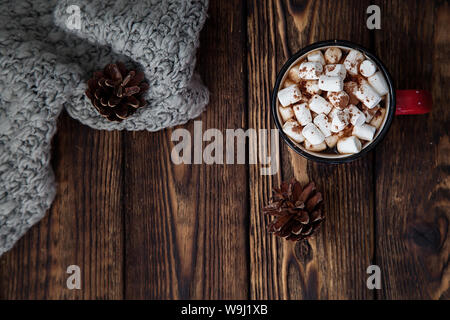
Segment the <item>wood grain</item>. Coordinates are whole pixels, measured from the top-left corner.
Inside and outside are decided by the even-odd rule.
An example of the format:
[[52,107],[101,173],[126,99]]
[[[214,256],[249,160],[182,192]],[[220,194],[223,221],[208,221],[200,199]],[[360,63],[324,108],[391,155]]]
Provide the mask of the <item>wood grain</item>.
[[[373,219],[374,215],[373,154],[369,154],[351,163],[342,165],[330,165],[308,162],[308,172],[310,179],[314,180],[324,195],[324,209],[326,213],[327,220],[319,235],[310,241],[312,252],[310,262],[305,257],[302,262],[309,282],[314,281],[309,287],[312,292],[306,297],[317,299],[371,299],[375,297],[373,291],[367,289],[366,283],[367,275],[366,270],[369,265],[373,264],[374,250],[374,230]],[[305,30],[300,38],[307,39],[311,42],[329,39],[340,39],[349,40],[369,48],[371,44],[371,33],[366,27],[366,10],[371,1],[314,1],[315,7],[315,16],[311,18],[314,23],[310,26],[311,30]],[[295,172],[299,170],[298,161],[294,160],[294,153],[289,151],[291,168],[287,165],[286,170]]]
[[[297,245],[274,238],[263,232],[267,224],[267,218],[261,216],[260,209],[269,199],[271,186],[279,184],[281,175],[271,176],[260,176],[257,168],[250,168],[250,189],[253,193],[250,198],[251,230],[250,236],[251,252],[251,297],[257,299],[352,299],[372,299],[373,293],[366,289],[366,268],[370,265],[373,254],[373,175],[371,155],[349,165],[335,166],[318,165],[307,161],[289,149],[285,144],[281,143],[280,157],[282,161],[282,178],[289,181],[293,176],[303,182],[313,179],[325,194],[326,226],[313,240]],[[291,54],[313,42],[330,39],[347,39],[369,46],[369,34],[365,29],[365,11],[368,1],[268,1],[264,2],[248,1],[249,82],[249,127],[269,128],[274,126],[270,116],[270,95],[278,71]]]
[[[378,54],[388,66],[399,89],[427,89],[432,91],[434,103],[432,113],[428,115],[397,117],[385,141],[378,149],[376,157],[377,229],[377,261],[382,270],[383,281],[380,299],[439,299],[449,288],[450,275],[449,264],[450,245],[448,229],[450,214],[449,196],[450,192],[449,167],[450,160],[448,94],[450,64],[448,44],[450,39],[448,32],[448,23],[450,19],[449,3],[443,2],[402,1],[388,1],[380,8],[385,14],[382,28],[391,32],[376,32],[375,42]],[[394,55],[384,48],[392,48],[397,51]]]
[[[247,175],[245,165],[172,164],[170,154],[175,142],[171,142],[172,129],[155,133],[135,133],[126,135],[126,170],[125,174],[126,196],[126,298],[141,299],[244,299],[248,297],[247,190]],[[231,1],[210,2],[208,21],[202,33],[199,55],[200,74],[210,90],[210,103],[200,119],[204,131],[209,128],[218,128],[224,135],[227,128],[245,128],[245,56],[244,17],[243,2]],[[194,125],[192,121],[185,126],[194,137]]]
[[[277,70],[276,65],[277,54],[273,2],[269,1],[260,2],[254,1],[248,1],[247,23],[248,51],[247,59],[248,71],[248,126],[257,130],[274,128],[270,113],[269,99],[272,85],[275,79]],[[249,169],[250,213],[250,298],[259,299],[279,297],[284,289],[280,283],[271,277],[281,272],[278,262],[280,258],[278,254],[276,239],[267,235],[266,229],[268,220],[261,213],[261,209],[269,199],[273,186],[279,185],[281,178],[279,169],[277,175],[260,175],[261,165],[250,165]],[[273,146],[269,140],[267,150],[274,148],[279,148],[279,140]]]
[[[275,151],[280,168],[274,175],[261,175],[262,165],[174,164],[171,160],[173,128],[157,132],[105,132],[92,130],[62,114],[54,144],[53,164],[59,191],[50,212],[18,242],[14,248],[0,258],[0,299],[364,299],[450,299],[449,239],[450,201],[450,152],[448,94],[450,67],[449,35],[450,7],[448,1],[393,0],[374,2],[381,6],[382,30],[370,31],[366,28],[366,9],[373,1],[289,0],[210,1],[209,17],[202,32],[197,67],[211,94],[210,104],[200,118],[203,129],[216,128],[225,135],[226,129],[260,129],[275,128],[270,113],[270,97],[277,73],[290,55],[312,42],[330,39],[350,40],[370,48],[385,62],[399,89],[416,88],[432,90],[435,110],[429,115],[396,118],[383,144],[364,158],[346,165],[325,165],[313,163],[297,155],[278,139],[260,151]],[[295,244],[273,237],[266,232],[268,218],[261,215],[261,208],[269,199],[272,187],[294,176],[304,183],[313,179],[325,196],[326,224],[312,240]],[[382,290],[372,292],[366,288],[366,268],[371,264],[380,265],[382,274]],[[66,268],[72,264],[80,265],[82,273],[82,290],[68,290]],[[194,138],[193,121],[177,128],[186,128]],[[247,157],[258,146],[250,145],[247,149]]]
[[[2,256],[0,262],[0,299],[121,299],[123,295],[123,259],[122,179],[121,175],[122,169],[121,134],[117,132],[105,132],[92,130],[63,114],[59,121],[58,132],[54,140],[53,165],[58,186],[56,199],[46,217],[26,234],[11,251]],[[68,265],[78,265],[81,270],[81,290],[68,290],[65,282],[69,276],[66,272]]]

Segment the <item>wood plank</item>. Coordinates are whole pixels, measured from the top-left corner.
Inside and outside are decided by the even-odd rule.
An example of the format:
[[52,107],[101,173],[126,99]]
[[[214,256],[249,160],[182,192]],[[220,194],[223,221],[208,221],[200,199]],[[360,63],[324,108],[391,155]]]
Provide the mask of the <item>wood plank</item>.
[[[248,126],[257,130],[274,128],[270,115],[269,97],[271,88],[276,76],[276,60],[275,33],[273,5],[272,1],[247,1],[247,31],[248,55],[247,59],[248,89]],[[260,210],[269,199],[272,187],[279,184],[280,178],[280,171],[275,175],[260,176],[261,165],[250,165],[249,170],[250,210],[250,299],[263,299],[279,297],[281,289],[277,280],[279,273],[277,243],[275,239],[266,235],[267,220],[260,214]],[[278,140],[274,146],[268,141],[268,151],[279,147]]]
[[[373,252],[373,180],[371,155],[350,164],[338,166],[319,165],[305,160],[297,155],[281,142],[280,157],[282,161],[282,173],[275,176],[259,176],[258,167],[250,167],[251,217],[250,251],[251,255],[251,297],[255,299],[373,299],[373,293],[366,288],[366,269],[371,263]],[[270,95],[278,71],[291,54],[313,42],[330,39],[347,39],[366,46],[370,46],[370,35],[366,28],[365,14],[369,1],[270,1],[264,2],[248,1],[249,83],[249,127],[262,128],[274,127],[270,114]],[[264,230],[269,220],[260,214],[260,208],[267,202],[273,185],[278,185],[281,178],[288,180],[294,176],[301,181],[314,180],[325,195],[326,225],[315,238],[301,244],[293,244],[266,234]]]
[[[247,208],[247,177],[245,165],[226,165],[186,164],[176,165],[171,162],[171,151],[176,142],[171,142],[172,129],[154,133],[139,132],[126,134],[126,162],[125,181],[126,191],[126,299],[244,299],[248,297]],[[245,81],[244,76],[245,48],[243,4],[238,0],[210,2],[209,17],[201,35],[201,45],[198,60],[198,64],[202,78],[210,90],[210,102],[206,110],[198,120],[202,120],[203,130],[216,127],[224,134],[226,128],[245,128]],[[194,126],[192,121],[184,126],[193,136]]]
[[381,8],[383,15],[382,29],[386,31],[376,33],[376,45],[379,56],[383,59],[391,72],[398,89],[427,89],[432,91],[434,105],[432,114],[419,116],[405,116],[396,118],[385,141],[378,149],[376,157],[377,229],[377,264],[381,266],[383,280],[380,298],[387,299],[436,299],[448,297],[450,280],[449,258],[450,246],[448,227],[450,216],[449,192],[450,187],[449,172],[450,157],[448,95],[450,65],[448,44],[450,40],[448,29],[450,18],[449,2],[417,1],[387,1]]
[[[108,132],[94,131],[63,114],[59,120],[58,131],[53,143],[54,149],[52,160],[58,186],[56,199],[46,217],[26,234],[11,251],[2,256],[0,260],[0,299],[120,299],[123,295],[122,276],[123,272],[122,263],[123,246],[121,193],[122,189],[122,155],[121,134],[117,132]],[[67,275],[66,270],[69,265],[78,265],[81,270],[81,290],[69,290],[66,286]]]

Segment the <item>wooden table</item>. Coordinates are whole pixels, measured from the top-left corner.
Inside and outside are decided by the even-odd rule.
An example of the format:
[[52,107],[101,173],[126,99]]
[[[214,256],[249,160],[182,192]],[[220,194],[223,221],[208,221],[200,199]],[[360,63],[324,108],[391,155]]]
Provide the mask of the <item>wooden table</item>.
[[[197,67],[211,94],[210,105],[200,118],[204,129],[273,128],[269,100],[277,72],[292,53],[315,41],[330,39],[347,39],[369,48],[385,62],[399,89],[416,88],[432,90],[435,110],[430,115],[397,117],[384,142],[364,158],[346,165],[324,165],[307,161],[290,150],[283,142],[279,142],[281,169],[274,177],[259,175],[260,165],[175,165],[170,161],[172,128],[155,133],[94,131],[63,114],[54,143],[53,164],[58,184],[58,194],[48,215],[25,235],[12,250],[0,258],[0,299],[358,299],[449,299],[450,142],[449,138],[450,10],[448,1],[278,1],[211,1],[208,20],[202,32]],[[305,243],[296,245],[268,235],[265,229],[270,218],[262,216],[260,208],[268,201],[272,187],[295,176],[302,181],[314,180],[325,195],[326,224],[314,238]],[[66,268],[73,264],[81,266],[82,290],[66,289]],[[380,290],[368,290],[366,269],[371,263],[381,267],[382,286]],[[375,3],[381,7],[381,30],[368,30],[366,8]],[[193,121],[184,127],[193,132]]]

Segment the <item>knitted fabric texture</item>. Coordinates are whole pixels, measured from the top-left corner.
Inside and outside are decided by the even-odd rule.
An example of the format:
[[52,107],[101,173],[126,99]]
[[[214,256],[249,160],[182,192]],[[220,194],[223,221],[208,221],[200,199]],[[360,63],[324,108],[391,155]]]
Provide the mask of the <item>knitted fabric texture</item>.
[[[208,93],[198,75],[194,74],[195,56],[200,31],[206,19],[207,0],[143,0],[139,1],[103,0],[88,1],[76,0],[51,1],[47,0],[0,0],[0,107],[0,255],[7,251],[30,227],[41,219],[49,208],[56,193],[50,162],[51,139],[56,130],[56,120],[64,106],[72,117],[95,129],[116,130],[143,130],[154,131],[184,123],[200,114],[208,102]],[[85,95],[86,83],[94,71],[102,69],[105,64],[121,61],[144,72],[150,88],[145,97],[148,104],[122,122],[111,122],[100,116]],[[73,8],[79,9],[81,29],[69,30],[67,21],[74,12]]]

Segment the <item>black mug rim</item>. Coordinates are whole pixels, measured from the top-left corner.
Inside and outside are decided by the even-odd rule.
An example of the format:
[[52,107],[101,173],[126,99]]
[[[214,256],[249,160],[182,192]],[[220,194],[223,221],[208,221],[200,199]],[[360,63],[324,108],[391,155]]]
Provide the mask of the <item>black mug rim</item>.
[[[309,160],[323,163],[334,164],[347,163],[355,160],[365,155],[376,147],[384,138],[390,128],[395,115],[396,105],[395,88],[390,74],[385,66],[378,57],[362,46],[352,42],[344,40],[328,40],[316,42],[303,48],[289,58],[278,73],[272,95],[271,104],[272,116],[279,133],[285,142],[298,154]],[[294,143],[284,132],[278,116],[277,103],[277,93],[283,77],[293,63],[301,56],[313,50],[332,45],[347,47],[361,51],[368,57],[374,61],[383,73],[386,79],[389,89],[389,111],[386,115],[387,118],[381,131],[376,138],[376,139],[358,153],[342,158],[329,158],[319,157],[303,150],[296,145]]]

